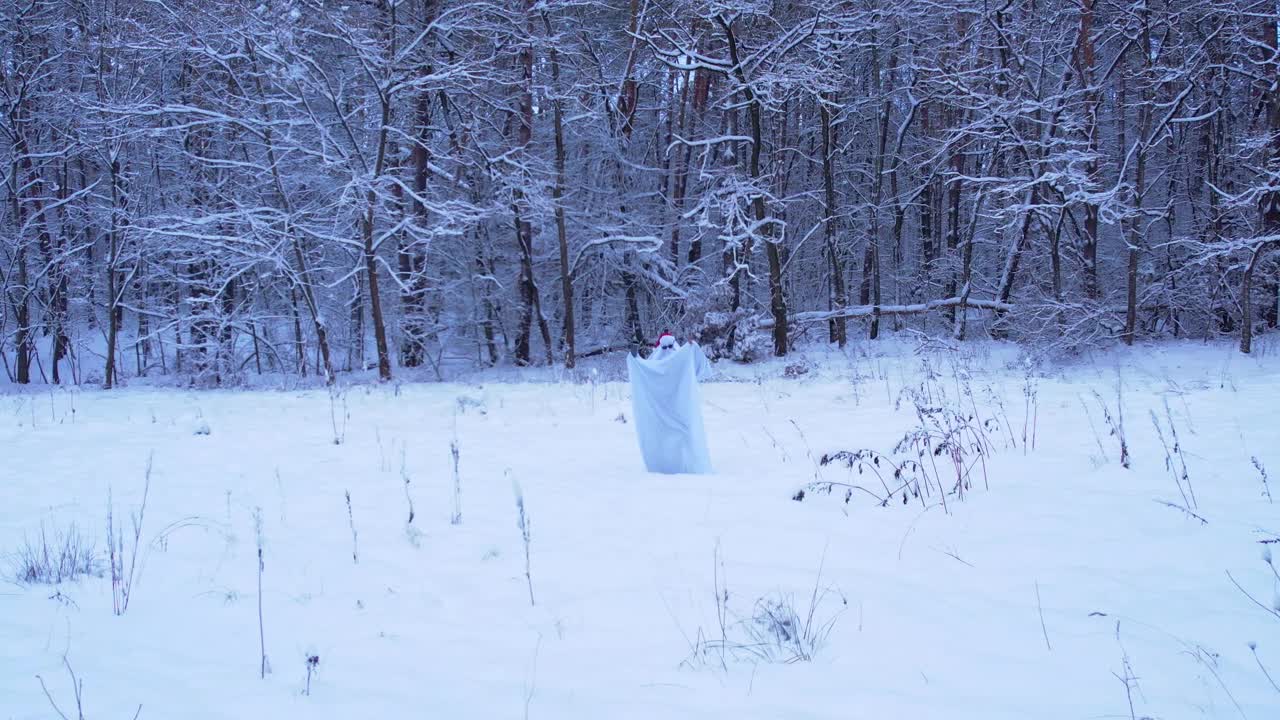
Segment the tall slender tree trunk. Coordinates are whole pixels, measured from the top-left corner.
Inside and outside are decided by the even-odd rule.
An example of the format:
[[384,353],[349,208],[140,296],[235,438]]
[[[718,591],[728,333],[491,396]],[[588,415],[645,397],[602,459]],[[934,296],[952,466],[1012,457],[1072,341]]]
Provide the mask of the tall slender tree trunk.
[[[763,193],[757,188],[751,202],[757,224],[764,237],[769,271],[770,307],[773,323],[772,331],[775,356],[784,356],[788,353],[789,330],[785,296],[782,283],[781,262],[778,246],[773,239],[774,230],[772,224],[766,222],[768,217]],[[758,183],[762,180],[761,155],[763,141],[762,120],[762,108],[739,57],[737,39],[731,23],[722,16],[717,16],[724,32],[733,69],[742,88],[747,107],[752,137],[749,171],[753,182]]]
[[[411,232],[402,233],[397,254],[399,278],[402,325],[400,360],[403,367],[417,367],[422,365],[426,358],[428,284],[426,274],[426,255],[421,247],[418,235],[429,227],[430,219],[426,206],[421,199],[426,195],[431,157],[430,147],[431,99],[430,90],[422,90],[416,100],[415,119],[416,131],[410,156],[413,195],[409,203],[419,233]],[[429,65],[423,72],[428,75],[432,72]]]
[[64,159],[57,191],[61,217],[60,230],[55,243],[53,234],[46,229],[45,235],[49,240],[48,258],[50,295],[48,314],[50,331],[53,337],[51,351],[51,378],[54,385],[61,382],[60,364],[68,352],[69,342],[67,331],[69,319],[69,307],[68,294],[69,288],[67,262],[65,254],[70,246],[71,223],[66,206],[70,191],[71,179],[67,164]]
[[[23,238],[18,236],[14,264],[16,268],[16,283],[12,282],[8,284],[7,299],[11,306],[17,326],[14,335],[15,363],[14,381],[20,384],[27,384],[31,381],[30,374],[32,353],[29,273],[27,265],[27,247]],[[23,205],[18,193],[11,190],[9,197],[15,227],[22,228],[24,224]],[[12,187],[20,187],[18,162],[15,158],[11,168]],[[22,146],[18,145],[17,151],[22,153]],[[4,344],[0,341],[0,353]]]
[[[883,200],[883,175],[890,117],[892,106],[889,98],[885,96],[881,100],[878,127],[878,137],[873,164],[873,184],[872,201],[868,207],[868,236],[864,256],[863,279],[861,294],[863,305],[869,304],[873,306],[868,335],[869,339],[878,339],[880,331],[881,279],[880,206]],[[877,50],[873,48],[871,66],[873,92],[877,96],[882,96],[882,82]]]
[[[949,267],[945,271],[944,296],[955,297],[958,290],[958,283],[956,263],[956,256],[960,251],[961,225],[961,211],[963,184],[963,177],[965,170],[965,154],[958,148],[951,150],[950,165],[954,176],[947,183],[947,219],[946,254]],[[948,308],[948,322],[956,327],[958,315],[962,313],[962,309]]]
[[28,384],[31,380],[31,364],[34,351],[32,340],[30,301],[29,274],[25,247],[20,247],[16,256],[17,274],[17,287],[10,289],[17,327],[15,334],[15,381],[19,384]]
[[1151,86],[1153,79],[1150,66],[1151,44],[1149,25],[1149,11],[1144,8],[1141,12],[1142,22],[1141,46],[1143,53],[1142,102],[1139,108],[1139,119],[1134,151],[1135,158],[1134,197],[1136,215],[1128,224],[1127,243],[1126,300],[1126,318],[1123,340],[1126,345],[1132,345],[1135,341],[1138,310],[1139,271],[1141,254],[1146,244],[1145,236],[1148,225],[1144,212],[1144,202],[1146,190],[1146,164],[1152,113],[1151,109],[1154,99]]
[[[574,368],[576,361],[576,349],[573,288],[569,259],[564,200],[564,191],[566,183],[566,152],[564,143],[559,54],[551,37],[549,59],[552,73],[553,113],[556,179],[553,189],[553,197],[561,277],[561,287],[563,307],[564,364],[567,369]],[[544,11],[543,18],[548,36],[553,34],[549,15]]]
[[296,286],[290,286],[290,304],[297,369],[301,376],[306,377],[307,373],[306,350],[305,338],[303,334],[298,304],[298,294]]
[[1267,244],[1261,244],[1254,249],[1241,279],[1241,326],[1240,351],[1245,354],[1251,353],[1252,345],[1253,329],[1252,286],[1255,272],[1261,258],[1269,248]]
[[[671,223],[669,241],[672,264],[678,268],[683,258],[680,245],[690,160],[693,147],[685,142],[670,149],[673,154],[670,189],[671,205]],[[679,108],[676,124],[676,129],[688,140],[692,140],[688,119],[690,88],[692,76],[688,71],[682,71],[682,75],[677,75],[676,78],[684,77],[679,95],[675,99]]]
[[117,361],[116,354],[120,324],[120,319],[118,309],[121,292],[118,267],[121,248],[121,235],[123,220],[123,192],[120,163],[117,157],[111,157],[110,176],[112,204],[108,235],[108,255],[106,261],[107,313],[107,340],[103,387],[111,390],[117,383]]
[[368,297],[378,359],[379,381],[389,381],[392,377],[389,348],[379,286],[379,277],[376,250],[374,243],[374,210],[376,202],[375,192],[371,189],[366,196],[367,208],[362,224],[364,268],[368,286]]
[[[920,262],[919,277],[913,295],[917,301],[928,297],[937,256],[936,239],[934,234],[935,190],[937,181],[930,176],[921,187],[918,205],[919,215]],[[930,105],[926,102],[921,109],[922,136],[931,140],[932,128]]]
[[[691,101],[693,113],[692,121],[696,130],[702,126],[714,76],[711,71],[706,68],[700,68],[693,71],[693,93]],[[702,243],[700,234],[696,234],[690,239],[687,261],[690,265],[697,264],[702,258]],[[682,170],[682,178],[679,186],[682,199],[687,190],[687,184],[690,164],[692,156],[692,146],[686,149]]]
[[[365,195],[365,209],[361,224],[362,246],[371,320],[373,325],[378,362],[379,380],[384,382],[392,379],[391,361],[380,289],[377,250],[375,243],[375,222],[378,197],[376,188],[371,185]],[[389,137],[392,115],[392,99],[389,85],[378,88],[380,109],[380,126],[377,134],[376,157],[371,180],[374,185],[381,180],[387,168]],[[386,32],[388,39],[388,61],[396,56],[396,3],[387,3]]]
[[[547,322],[541,311],[533,264],[533,235],[525,194],[521,187],[513,189],[513,216],[520,261],[521,318],[516,343],[516,363],[526,365],[531,363],[531,336],[535,315],[545,342],[548,363],[552,362],[552,350]],[[526,27],[529,40],[519,49],[517,61],[522,76],[518,96],[516,147],[523,153],[529,153],[532,136],[534,107],[533,103],[534,31],[533,0],[525,0]]]
[[[1269,90],[1265,96],[1265,107],[1267,115],[1266,128],[1269,134],[1269,140],[1263,152],[1263,164],[1280,160],[1280,95],[1275,89],[1280,80],[1280,61],[1277,57],[1279,28],[1276,15],[1272,14],[1263,24],[1263,43],[1268,51],[1270,66]],[[1242,321],[1240,347],[1241,353],[1251,353],[1253,316],[1251,297],[1253,275],[1260,261],[1278,243],[1264,242],[1255,248],[1243,277],[1241,291]],[[1268,235],[1280,235],[1280,190],[1273,187],[1258,201],[1263,232]]]
[[360,273],[352,276],[351,294],[347,304],[348,314],[348,334],[349,338],[346,371],[364,371],[365,364],[364,289]]
[[[840,252],[836,240],[836,204],[834,174],[834,157],[836,138],[829,107],[836,104],[836,97],[831,92],[818,100],[822,131],[824,203],[823,208],[824,236],[829,266],[833,308],[840,309],[848,303]],[[830,322],[829,339],[843,349],[847,342],[847,327],[845,317],[837,317]]]
[[[332,362],[327,329],[311,282],[306,250],[300,233],[293,228],[290,220],[286,220],[285,233],[289,238],[293,256],[294,282],[290,289],[291,301],[295,315],[295,339],[300,343],[306,343],[298,320],[296,291],[300,293],[312,324],[321,361],[320,371],[324,373],[326,384],[331,386],[336,380]],[[271,123],[266,123],[264,131],[265,148],[278,201],[289,216],[293,215],[294,209],[280,172]],[[254,49],[251,45],[246,45],[246,52],[253,66],[255,86],[260,97],[265,97]],[[304,347],[299,346],[299,370],[305,377],[306,367]]]
[[[1099,143],[1098,109],[1100,104],[1099,93],[1094,85],[1095,53],[1092,35],[1095,16],[1094,8],[1095,0],[1081,0],[1078,43],[1076,50],[1076,63],[1081,84],[1084,90],[1085,125],[1084,130],[1088,143],[1090,158],[1086,164],[1086,173],[1091,183],[1097,184],[1099,178],[1099,165],[1096,155],[1100,150]],[[1095,202],[1086,202],[1084,206],[1085,216],[1081,250],[1084,274],[1083,282],[1086,297],[1093,302],[1101,298],[1098,273],[1099,205]],[[1118,108],[1119,122],[1123,128],[1125,103],[1121,101]]]
[[136,314],[137,328],[137,334],[135,340],[136,372],[139,377],[143,377],[147,375],[150,364],[151,346],[149,312],[149,303],[148,282],[144,265],[140,260],[134,273],[133,292],[139,310]]

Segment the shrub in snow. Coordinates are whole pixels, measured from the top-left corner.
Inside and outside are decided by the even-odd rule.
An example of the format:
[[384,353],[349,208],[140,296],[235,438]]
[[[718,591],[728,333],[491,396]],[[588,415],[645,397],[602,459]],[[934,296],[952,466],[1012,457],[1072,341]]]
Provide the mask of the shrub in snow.
[[[856,491],[876,499],[882,507],[894,502],[905,505],[913,498],[925,505],[935,496],[945,510],[949,497],[963,498],[979,476],[987,485],[986,458],[995,451],[991,436],[999,434],[1002,423],[996,419],[997,412],[1008,421],[1002,410],[981,408],[967,378],[955,375],[960,394],[947,390],[949,383],[940,382],[926,361],[924,379],[918,387],[907,387],[899,394],[898,405],[905,399],[915,409],[916,425],[908,430],[889,453],[867,448],[826,453],[818,461],[819,465],[842,464],[861,477],[873,478],[868,483],[855,479],[845,482],[819,480],[806,486],[802,490],[826,494],[841,491],[847,504]],[[801,491],[792,497],[802,502],[806,495]],[[1025,417],[1030,422],[1030,409]]]
[[[818,481],[806,486],[809,491],[827,494],[842,490],[845,503],[851,502],[856,490],[876,499],[882,507],[894,501],[904,505],[914,498],[924,505],[935,495],[944,507],[950,495],[962,498],[971,489],[975,472],[986,482],[986,458],[992,451],[986,432],[989,426],[969,416],[939,407],[928,407],[917,404],[918,425],[907,431],[889,455],[870,449],[844,450],[822,455],[819,465],[841,464],[860,475],[874,478],[879,487],[867,487],[859,482]],[[797,493],[794,500],[804,500],[803,494]]]
[[798,362],[796,363],[789,364],[784,368],[783,377],[794,379],[810,373],[810,368],[806,362]]
[[197,421],[193,430],[193,434],[199,436],[207,436],[211,434],[211,428],[206,419],[201,418]]
[[798,604],[792,596],[775,593],[758,598],[747,616],[739,617],[728,607],[730,596],[726,591],[718,596],[723,605],[717,613],[724,618],[723,632],[717,637],[709,636],[700,628],[691,653],[684,664],[695,668],[717,663],[725,670],[729,662],[759,662],[788,664],[798,662],[810,662],[824,648],[837,620],[848,602],[841,596],[839,608],[830,609],[829,592],[823,591],[813,597],[808,604]]
[[1110,431],[1110,435],[1116,438],[1119,446],[1121,466],[1128,469],[1130,465],[1130,457],[1124,427],[1122,386],[1118,379],[1117,386],[1116,414],[1113,416],[1106,402],[1099,393],[1095,390],[1093,394],[1102,412],[1104,420]]
[[79,579],[83,577],[101,577],[103,573],[101,561],[91,540],[81,534],[73,522],[65,528],[49,534],[42,524],[38,537],[25,537],[23,543],[13,555],[11,577],[20,584],[45,584],[54,585]]
[[456,435],[450,444],[450,451],[452,460],[453,474],[453,503],[454,507],[450,522],[454,525],[459,525],[462,521],[461,501],[460,478],[459,468],[460,456],[460,450]]
[[521,533],[524,548],[525,566],[525,574],[531,606],[535,605],[531,576],[530,555],[531,528],[529,518],[526,512],[524,497],[518,482],[511,480],[518,514],[517,525]]
[[1263,489],[1263,496],[1267,498],[1269,504],[1273,502],[1268,482],[1269,478],[1265,467],[1257,457],[1253,456],[1251,459],[1252,463],[1260,476]]
[[260,678],[265,680],[265,675],[271,671],[270,663],[265,648],[265,631],[263,609],[263,574],[265,569],[264,556],[264,534],[261,508],[256,508],[253,515],[257,548],[257,582],[258,586],[257,601],[260,647]]
[[345,493],[346,508],[348,512],[349,526],[352,534],[353,546],[352,554],[353,558],[353,563],[358,564],[358,538],[357,531],[354,525],[354,521],[350,491],[348,489]]
[[747,634],[754,640],[751,649],[769,662],[784,662],[811,661],[816,653],[823,647],[839,613],[824,618],[821,622],[815,622],[814,614],[817,608],[811,605],[802,617],[792,596],[774,594],[757,599],[749,622],[744,625]]
[[[710,633],[699,627],[695,640],[691,642],[691,654],[683,663],[694,668],[716,663],[727,671],[729,662],[752,662],[781,663],[810,662],[825,645],[838,619],[847,606],[847,599],[837,590],[821,585],[821,568],[806,602],[799,602],[791,595],[778,592],[759,597],[753,604],[749,614],[741,617],[731,606],[731,595],[726,584],[722,557],[718,545],[715,554],[714,592],[717,627]],[[837,608],[830,607],[836,598],[840,604]]]
[[313,673],[318,671],[319,657],[318,655],[313,654],[306,657],[306,685],[303,694],[309,696],[311,688],[311,681]]
[[415,513],[413,501],[410,491],[411,478],[407,469],[407,463],[405,455],[405,451],[402,447],[400,473],[404,491],[408,507],[407,510],[408,517],[406,525],[411,526],[415,518]]
[[883,493],[864,486],[856,479],[848,482],[832,481],[816,481],[803,488],[792,497],[794,501],[803,501],[806,497],[805,491],[829,495],[840,491],[846,504],[852,501],[855,490],[876,499],[881,507],[900,499],[901,504],[907,504],[913,497],[925,503],[928,477],[924,476],[922,466],[914,460],[896,461],[891,457],[870,449],[864,449],[850,451],[846,450],[825,454],[819,459],[819,466],[842,464],[860,476],[875,477]]
[[336,383],[328,385],[328,392],[333,444],[340,445],[345,441],[345,433],[350,414],[347,401],[348,388],[340,386]]
[[772,342],[768,332],[759,330],[757,326],[759,318],[746,308],[730,311],[730,300],[728,287],[695,289],[686,300],[686,322],[693,323],[688,336],[699,344],[710,360],[729,359],[741,362],[749,362],[769,355],[772,350]]
[[1166,399],[1164,404],[1171,440],[1167,440],[1158,417],[1154,411],[1150,411],[1150,416],[1158,437],[1165,452],[1165,467],[1171,474],[1179,491],[1186,509],[1197,509],[1198,505],[1183,453],[1182,448],[1170,408]]
[[132,543],[128,543],[121,527],[116,527],[113,501],[109,487],[107,523],[108,547],[108,559],[112,585],[113,611],[115,615],[122,615],[127,611],[138,569],[137,561],[153,465],[153,454],[148,457],[144,478],[144,487],[141,503],[137,510],[130,512],[132,535]]
[[457,397],[456,403],[458,414],[464,414],[470,409],[474,409],[481,415],[487,414],[487,409],[485,401],[479,398],[463,395]]

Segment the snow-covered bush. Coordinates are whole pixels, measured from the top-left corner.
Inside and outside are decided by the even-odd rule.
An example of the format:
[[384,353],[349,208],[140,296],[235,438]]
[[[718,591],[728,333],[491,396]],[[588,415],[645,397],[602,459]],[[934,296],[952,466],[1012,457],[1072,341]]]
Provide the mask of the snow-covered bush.
[[[904,505],[916,498],[923,506],[935,498],[945,507],[949,497],[963,498],[979,475],[986,484],[986,458],[994,452],[992,437],[1010,423],[1003,408],[979,408],[977,395],[970,386],[968,378],[956,375],[959,391],[950,391],[925,361],[924,378],[918,386],[905,388],[899,395],[897,405],[908,404],[915,412],[916,424],[905,431],[898,443],[888,452],[867,448],[826,452],[818,461],[819,465],[843,465],[860,477],[875,478],[874,482],[864,483],[855,478],[848,481],[817,481],[806,486],[792,498],[803,501],[807,491],[825,494],[842,493],[846,504],[851,501],[856,491],[876,499],[882,507],[894,502]],[[1026,401],[1025,421],[1029,428],[1032,421],[1029,390],[1024,390]],[[1017,443],[1010,432],[1011,443]]]
[[525,568],[525,573],[531,606],[536,605],[532,583],[531,572],[531,555],[530,551],[531,537],[531,524],[526,508],[523,492],[518,482],[512,479],[512,485],[517,511],[517,526],[521,533],[524,548]]
[[468,395],[458,395],[456,402],[457,414],[466,414],[468,410],[473,409],[480,415],[486,415],[488,411],[486,403],[483,397],[476,397]]
[[[717,596],[723,605],[717,613],[726,620],[718,636],[711,636],[700,628],[690,654],[683,664],[698,668],[719,664],[725,670],[729,662],[768,663],[788,664],[798,662],[810,662],[824,648],[837,620],[847,605],[847,600],[833,591],[823,590],[813,595],[807,604],[798,603],[792,595],[774,593],[759,597],[753,604],[749,615],[739,616],[728,607],[729,597],[727,591]],[[839,607],[833,609],[833,596],[839,596]]]
[[130,512],[131,538],[126,537],[122,527],[116,524],[115,508],[110,489],[108,491],[107,534],[108,544],[108,564],[112,585],[113,613],[118,616],[122,615],[127,611],[138,570],[138,558],[153,466],[154,454],[148,456],[144,476],[144,487],[140,506],[135,510]]
[[698,668],[716,664],[726,671],[730,662],[781,663],[810,662],[825,645],[837,621],[847,606],[847,599],[837,589],[823,585],[821,565],[806,601],[799,601],[791,594],[773,592],[757,598],[746,615],[741,615],[730,605],[731,595],[725,579],[723,560],[717,545],[715,556],[714,594],[717,626],[710,632],[700,627],[690,645],[690,654],[682,665]]
[[340,445],[345,442],[347,425],[350,415],[347,399],[349,387],[334,383],[327,387],[329,400],[330,416],[332,432],[332,441],[334,445]]
[[753,613],[745,628],[748,634],[754,641],[754,650],[766,661],[788,663],[800,661],[808,662],[823,648],[845,603],[842,597],[840,610],[818,615],[829,592],[823,591],[814,595],[807,607],[798,605],[793,596],[776,593],[759,598],[755,603]]
[[308,696],[311,694],[311,682],[313,674],[317,672],[320,660],[318,654],[308,654],[306,658],[306,684],[302,694]]
[[768,356],[772,347],[770,334],[757,328],[760,317],[743,307],[735,311],[729,310],[730,302],[725,288],[715,288],[693,293],[685,304],[685,316],[691,325],[687,336],[700,345],[711,360],[728,359],[740,362],[750,362]]
[[1070,302],[1057,302],[1049,298],[1035,298],[1016,305],[1014,310],[993,321],[993,335],[1016,341],[1030,354],[1042,360],[1067,360],[1077,358],[1111,343],[1124,331],[1123,313],[1102,303],[1086,301]]
[[100,577],[103,572],[102,563],[92,541],[81,533],[73,522],[64,528],[48,533],[43,524],[37,537],[26,537],[13,556],[11,572],[14,580],[21,584],[43,584],[54,585],[77,580],[83,577]]
[[783,376],[789,379],[799,378],[809,373],[812,369],[809,363],[802,359],[802,360],[788,364],[784,367]]

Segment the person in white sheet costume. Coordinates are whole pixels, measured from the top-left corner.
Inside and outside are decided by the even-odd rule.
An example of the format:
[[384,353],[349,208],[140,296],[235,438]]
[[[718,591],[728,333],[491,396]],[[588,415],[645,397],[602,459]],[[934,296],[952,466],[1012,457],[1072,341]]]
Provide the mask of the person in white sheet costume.
[[630,354],[627,359],[631,387],[635,426],[642,456],[648,472],[706,474],[712,472],[701,412],[698,381],[711,373],[710,363],[697,343],[678,345],[670,333],[664,333],[650,357],[643,359]]

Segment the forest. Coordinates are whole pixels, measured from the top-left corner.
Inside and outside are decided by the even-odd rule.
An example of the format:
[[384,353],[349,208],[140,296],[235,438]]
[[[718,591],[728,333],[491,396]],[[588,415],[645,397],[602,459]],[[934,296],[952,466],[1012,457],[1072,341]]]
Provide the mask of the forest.
[[134,377],[171,375],[201,386],[235,385],[251,374],[282,373],[332,381],[346,370],[443,378],[454,365],[557,365],[648,345],[664,329],[700,343],[712,357],[748,362],[818,342],[843,347],[905,332],[952,338],[996,337],[1055,352],[1168,338],[1233,337],[1247,354],[1257,334],[1277,327],[1280,288],[1280,55],[1274,0],[38,0],[0,0],[0,356],[8,382],[119,385]]

